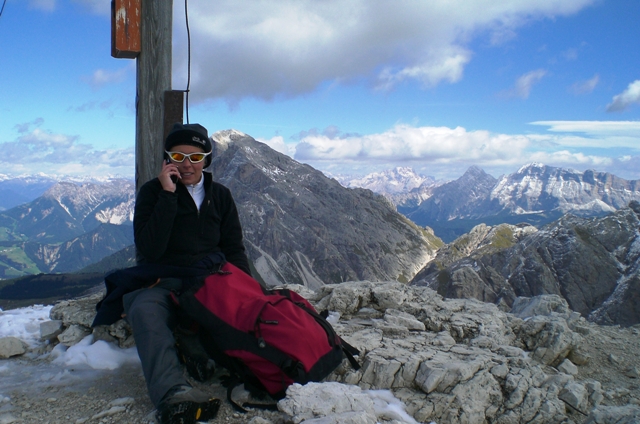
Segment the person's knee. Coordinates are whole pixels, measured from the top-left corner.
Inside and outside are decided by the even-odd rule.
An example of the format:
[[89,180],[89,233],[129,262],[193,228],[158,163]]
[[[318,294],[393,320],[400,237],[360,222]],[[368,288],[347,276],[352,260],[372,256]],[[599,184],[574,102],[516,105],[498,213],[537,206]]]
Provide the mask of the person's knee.
[[128,304],[125,307],[127,321],[132,325],[141,324],[153,324],[168,323],[171,318],[171,308],[169,294],[166,290],[144,289],[137,293],[131,293],[129,298],[122,299]]

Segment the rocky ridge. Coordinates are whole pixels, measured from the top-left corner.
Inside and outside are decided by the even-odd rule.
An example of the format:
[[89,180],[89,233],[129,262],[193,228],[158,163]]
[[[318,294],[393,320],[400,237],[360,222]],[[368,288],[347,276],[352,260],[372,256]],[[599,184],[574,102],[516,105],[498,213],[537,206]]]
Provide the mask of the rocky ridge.
[[[323,384],[291,385],[286,398],[278,403],[278,412],[251,411],[248,415],[235,414],[224,400],[220,415],[213,422],[266,424],[295,423],[411,423],[415,422],[460,423],[630,423],[640,421],[640,327],[605,327],[586,321],[559,296],[551,295],[517,299],[511,312],[503,312],[495,305],[471,299],[444,299],[431,289],[392,282],[361,281],[324,286],[314,292],[297,285],[288,286],[311,300],[319,310],[328,309],[336,331],[351,344],[360,349],[361,370],[355,372],[346,361]],[[39,393],[32,392],[27,385],[2,390],[0,417],[1,422],[99,423],[148,423],[151,409],[139,368],[130,367],[106,372],[99,381],[81,383],[77,389],[61,387],[53,380]],[[51,320],[41,324],[42,337],[53,341],[37,352],[18,354],[0,363],[3,367],[23,367],[48,361],[46,354],[57,342],[72,346],[90,333],[89,327],[99,295],[62,302],[51,308]],[[386,389],[403,402],[408,417],[377,410],[365,393],[370,389]],[[133,344],[126,322],[120,321],[112,326],[94,329],[94,340],[109,340],[125,347]],[[217,376],[201,387],[222,398],[224,391]],[[10,345],[9,341],[1,340],[0,346]]]
[[358,280],[396,281],[407,282],[432,258],[442,243],[428,228],[421,228],[396,211],[394,206],[384,197],[364,189],[348,189],[309,166],[298,162],[239,132],[229,131],[214,134],[214,150],[211,170],[215,180],[229,187],[234,196],[242,223],[248,255],[263,281],[270,286],[287,283],[301,284],[311,288],[317,288],[324,284]]
[[603,324],[635,325],[640,322],[639,298],[640,294],[640,204],[632,201],[629,206],[601,218],[582,218],[569,214],[539,230],[532,226],[502,224],[495,226],[480,225],[440,250],[435,259],[415,276],[411,284],[428,286],[444,296],[451,298],[473,298],[502,305],[503,309],[509,310],[518,296],[529,297],[544,294],[555,294],[564,298],[572,309],[593,321]]

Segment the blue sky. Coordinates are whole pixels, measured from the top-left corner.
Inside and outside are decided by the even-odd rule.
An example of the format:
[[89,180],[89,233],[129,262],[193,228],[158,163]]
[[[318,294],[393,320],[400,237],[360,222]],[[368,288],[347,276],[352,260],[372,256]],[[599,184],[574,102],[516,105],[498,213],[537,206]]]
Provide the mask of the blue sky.
[[[639,0],[311,0],[215,1],[191,0],[188,4],[192,51],[189,121],[201,123],[212,132],[234,128],[326,173],[359,175],[405,165],[433,178],[458,178],[472,164],[496,176],[511,173],[530,161],[574,169],[606,171],[627,179],[640,179],[640,6]],[[0,169],[2,174],[134,175],[136,60],[111,58],[110,2],[106,0],[0,0],[4,7],[0,20]],[[184,1],[174,0],[173,89],[185,89],[187,79]]]

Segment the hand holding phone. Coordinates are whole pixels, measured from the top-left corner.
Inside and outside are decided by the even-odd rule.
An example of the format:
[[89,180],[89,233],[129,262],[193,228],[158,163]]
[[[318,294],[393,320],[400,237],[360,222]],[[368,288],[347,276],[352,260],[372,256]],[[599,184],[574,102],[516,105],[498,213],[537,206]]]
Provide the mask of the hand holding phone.
[[[177,184],[178,178],[179,177],[175,175],[171,175],[170,177],[173,183],[176,184]],[[170,159],[166,159],[166,163],[169,164],[171,163]]]

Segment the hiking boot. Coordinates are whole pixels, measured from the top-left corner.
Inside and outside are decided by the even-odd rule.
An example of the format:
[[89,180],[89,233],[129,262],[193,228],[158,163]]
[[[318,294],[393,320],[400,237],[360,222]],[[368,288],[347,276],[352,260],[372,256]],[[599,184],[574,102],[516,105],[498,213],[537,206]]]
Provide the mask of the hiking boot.
[[185,364],[187,371],[191,377],[200,382],[205,382],[211,378],[215,372],[215,363],[207,354],[199,339],[197,333],[187,331],[178,327],[174,334],[179,360]]
[[214,419],[220,406],[221,401],[196,388],[188,386],[179,386],[172,389],[168,392],[160,403],[157,409],[157,419],[160,424],[194,424],[198,421],[206,421]]
[[210,359],[195,358],[190,356],[181,356],[181,360],[185,364],[188,374],[197,381],[201,382],[205,382],[209,380],[215,373],[215,362]]

